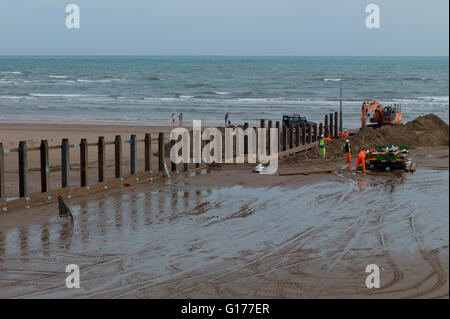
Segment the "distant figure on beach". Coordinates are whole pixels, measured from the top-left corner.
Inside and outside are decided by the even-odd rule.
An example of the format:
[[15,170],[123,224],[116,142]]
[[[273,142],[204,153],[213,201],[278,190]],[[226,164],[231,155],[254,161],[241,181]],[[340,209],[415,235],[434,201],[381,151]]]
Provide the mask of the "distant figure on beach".
[[326,148],[325,150],[326,141],[324,136],[323,133],[320,137],[318,142],[320,153],[323,159],[324,157],[325,159],[326,153]]
[[175,113],[172,113],[172,125],[175,126]]
[[347,139],[349,136],[348,130],[346,129],[342,132],[341,137],[343,139]]
[[178,119],[179,117],[179,126],[182,126],[183,122],[183,114],[180,112]]
[[229,125],[231,122],[229,119],[229,113],[228,111],[225,115],[225,126],[226,128],[228,124]]
[[351,168],[351,161],[352,163],[351,156],[351,147],[350,143],[348,139],[346,139],[344,147],[344,152],[346,155],[346,160],[347,164],[346,169],[350,170]]
[[57,197],[58,201],[58,205],[59,215],[61,217],[69,217],[72,227],[74,225],[73,216],[71,211],[68,207],[64,202],[62,197],[60,196]]

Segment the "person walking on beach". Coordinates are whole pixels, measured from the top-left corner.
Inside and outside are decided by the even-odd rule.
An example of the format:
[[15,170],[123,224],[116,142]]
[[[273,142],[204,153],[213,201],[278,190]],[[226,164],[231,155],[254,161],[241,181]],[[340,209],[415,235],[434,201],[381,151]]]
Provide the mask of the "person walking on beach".
[[344,147],[344,152],[346,155],[346,160],[347,164],[346,169],[350,170],[351,168],[351,147],[350,143],[348,139],[346,139]]
[[225,115],[225,126],[226,128],[229,122],[229,113],[228,111]]
[[360,149],[358,154],[357,163],[356,161],[355,171],[357,171],[359,167],[359,165],[362,165],[362,171],[365,172],[366,172],[365,166],[366,158],[368,154],[368,152],[364,150]]
[[324,157],[325,159],[326,153],[325,144],[326,144],[324,135],[322,134],[320,137],[318,142],[320,153],[323,159]]
[[172,125],[175,126],[175,113],[172,113]]
[[182,126],[183,122],[183,114],[180,112],[178,119],[179,117],[179,126]]

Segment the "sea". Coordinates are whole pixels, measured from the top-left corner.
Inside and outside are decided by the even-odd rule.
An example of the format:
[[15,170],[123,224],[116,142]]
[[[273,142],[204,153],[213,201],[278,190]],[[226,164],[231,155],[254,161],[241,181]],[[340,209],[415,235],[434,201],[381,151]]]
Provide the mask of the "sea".
[[171,125],[171,115],[182,113],[185,123],[195,120],[201,120],[212,125],[223,125],[225,113],[230,113],[231,124],[256,123],[261,119],[281,120],[283,114],[298,113],[312,121],[322,121],[325,114],[340,110],[341,96],[344,126],[350,128],[360,127],[360,113],[362,101],[375,100],[385,104],[400,104],[405,122],[424,114],[435,113],[448,123],[449,117],[449,57],[307,57],[165,56],[0,56],[0,123],[50,123]]

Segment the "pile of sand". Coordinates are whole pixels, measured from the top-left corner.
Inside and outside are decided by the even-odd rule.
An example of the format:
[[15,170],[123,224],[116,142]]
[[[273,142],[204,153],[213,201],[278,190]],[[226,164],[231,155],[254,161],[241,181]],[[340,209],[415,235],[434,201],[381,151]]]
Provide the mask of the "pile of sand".
[[[441,146],[449,144],[449,125],[440,118],[434,114],[429,114],[418,118],[403,125],[389,125],[376,128],[370,127],[362,128],[355,134],[349,138],[352,148],[352,153],[357,154],[359,148],[368,149],[374,148],[377,145],[407,145],[412,149],[419,146]],[[327,143],[327,159],[339,158],[343,156],[343,151],[344,141],[340,138]],[[286,162],[297,162],[303,159],[309,159],[320,158],[319,151],[315,149],[311,150],[286,159]]]

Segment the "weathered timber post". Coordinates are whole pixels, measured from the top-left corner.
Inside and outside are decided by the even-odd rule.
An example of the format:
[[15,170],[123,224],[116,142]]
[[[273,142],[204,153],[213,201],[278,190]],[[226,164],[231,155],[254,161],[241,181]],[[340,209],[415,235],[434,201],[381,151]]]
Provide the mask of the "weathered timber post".
[[339,137],[338,136],[338,112],[335,112],[334,119],[335,117],[334,133],[335,138]]
[[300,146],[300,124],[298,123],[296,124],[295,135],[295,145],[296,147]]
[[163,132],[160,132],[158,136],[158,161],[159,165],[158,166],[160,172],[164,171],[164,140],[165,136]]
[[70,148],[69,141],[66,137],[62,139],[61,148],[61,187],[64,188],[69,186],[70,159]]
[[105,162],[104,164],[105,158],[105,140],[103,136],[98,137],[98,181],[99,183],[104,182],[105,176]]
[[305,145],[306,143],[306,125],[303,121],[302,126],[302,145]]
[[324,137],[328,137],[328,132],[329,134],[328,129],[329,129],[328,124],[328,115],[325,115],[324,126]]
[[289,126],[289,148],[292,149],[294,145],[293,134],[293,126],[291,123]]
[[323,136],[323,124],[321,123],[319,123],[319,138],[322,134]]
[[[171,161],[171,171],[175,171],[177,170],[177,166],[176,163],[175,163]],[[175,144],[175,140],[171,140],[170,143],[170,147],[172,148]]]
[[262,119],[260,121],[260,128],[265,128],[265,121],[266,120]]
[[317,140],[317,123],[314,123],[313,128],[313,142],[316,142]]
[[3,145],[0,141],[0,200],[5,200],[6,196],[5,183],[5,175],[4,156],[4,150]]
[[271,150],[271,132],[272,124],[272,120],[268,120],[268,124],[267,137],[267,154],[270,154]]
[[81,187],[87,186],[88,184],[88,146],[87,139],[81,139],[80,146],[80,183]]
[[307,143],[310,144],[312,143],[312,124],[310,123],[308,123],[307,128]]
[[282,130],[282,150],[285,151],[287,150],[287,129],[286,125],[283,125]]
[[150,171],[151,167],[151,134],[147,134],[149,133],[145,134],[144,142],[145,144],[145,160],[144,158],[145,164],[145,171]]
[[132,175],[136,174],[137,162],[137,154],[136,139],[136,135],[132,134],[130,138],[130,174]]
[[27,146],[25,141],[20,141],[19,144],[19,157],[18,155],[19,161],[19,195],[20,197],[24,197],[28,195],[27,178],[28,163],[27,162]]
[[122,176],[122,139],[120,135],[116,135],[115,138],[114,145],[115,143],[115,178],[121,178]]
[[49,165],[49,157],[48,144],[47,140],[41,140],[40,149],[40,162],[41,168],[40,166],[41,174],[41,192],[45,192],[49,191],[49,174],[50,170]]
[[333,138],[334,129],[333,128],[333,113],[330,113],[329,116],[330,124],[329,133],[329,137],[332,138]]
[[[244,135],[244,154],[247,155],[248,153],[248,136],[246,135]],[[248,130],[248,123],[244,123],[244,133],[247,128]]]
[[278,153],[280,149],[280,139],[279,135],[280,131],[280,122],[278,121],[276,121],[276,128],[278,132]]

